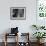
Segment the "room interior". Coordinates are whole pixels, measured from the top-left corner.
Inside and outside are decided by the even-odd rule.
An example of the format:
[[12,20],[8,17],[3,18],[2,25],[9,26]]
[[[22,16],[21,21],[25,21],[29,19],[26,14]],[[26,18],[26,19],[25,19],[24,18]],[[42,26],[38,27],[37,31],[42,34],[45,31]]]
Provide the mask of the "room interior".
[[0,0],[0,46],[46,46],[46,0]]

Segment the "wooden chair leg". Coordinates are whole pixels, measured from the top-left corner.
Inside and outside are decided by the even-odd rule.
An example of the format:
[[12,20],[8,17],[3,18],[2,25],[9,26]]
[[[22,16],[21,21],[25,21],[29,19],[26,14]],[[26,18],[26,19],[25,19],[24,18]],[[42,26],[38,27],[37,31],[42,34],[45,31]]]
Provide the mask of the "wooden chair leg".
[[16,39],[17,41],[15,46],[18,46],[18,33]]
[[5,41],[5,46],[7,46],[7,32],[5,35],[5,40],[4,43]]
[[5,40],[5,46],[7,46],[7,42]]

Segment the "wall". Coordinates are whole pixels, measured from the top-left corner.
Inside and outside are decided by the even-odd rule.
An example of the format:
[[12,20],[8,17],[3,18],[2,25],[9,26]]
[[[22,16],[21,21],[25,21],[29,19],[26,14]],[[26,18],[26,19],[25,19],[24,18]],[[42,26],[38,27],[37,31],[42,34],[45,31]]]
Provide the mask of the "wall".
[[[0,0],[0,34],[4,34],[2,33],[10,31],[9,32],[11,31],[9,30],[8,29],[12,27],[17,27],[15,26],[19,27],[19,32],[30,32],[30,36],[32,36],[32,32],[33,32],[31,28],[32,23],[33,24],[36,24],[36,0]],[[10,20],[10,7],[26,7],[26,20]]]

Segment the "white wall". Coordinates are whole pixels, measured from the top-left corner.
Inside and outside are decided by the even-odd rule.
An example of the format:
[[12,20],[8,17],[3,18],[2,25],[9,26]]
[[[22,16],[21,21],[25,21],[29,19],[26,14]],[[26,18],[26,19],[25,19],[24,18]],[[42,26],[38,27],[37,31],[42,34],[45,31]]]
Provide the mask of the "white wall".
[[[32,31],[33,32],[30,26],[33,24],[36,24],[36,0],[0,0],[0,34],[4,33],[7,29],[13,27],[17,27],[15,26],[19,27],[19,31],[22,32],[30,32],[31,36],[32,35]],[[10,7],[26,7],[26,20],[10,20]],[[9,31],[8,29],[7,33]]]

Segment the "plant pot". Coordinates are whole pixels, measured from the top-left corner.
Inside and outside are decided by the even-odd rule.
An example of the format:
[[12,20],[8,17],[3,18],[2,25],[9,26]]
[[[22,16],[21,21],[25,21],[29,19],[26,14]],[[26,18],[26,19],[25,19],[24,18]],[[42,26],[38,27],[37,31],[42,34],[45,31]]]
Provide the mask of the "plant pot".
[[36,41],[40,44],[43,43],[45,39],[39,39]]
[[46,39],[40,39],[40,43],[44,43],[44,40]]

